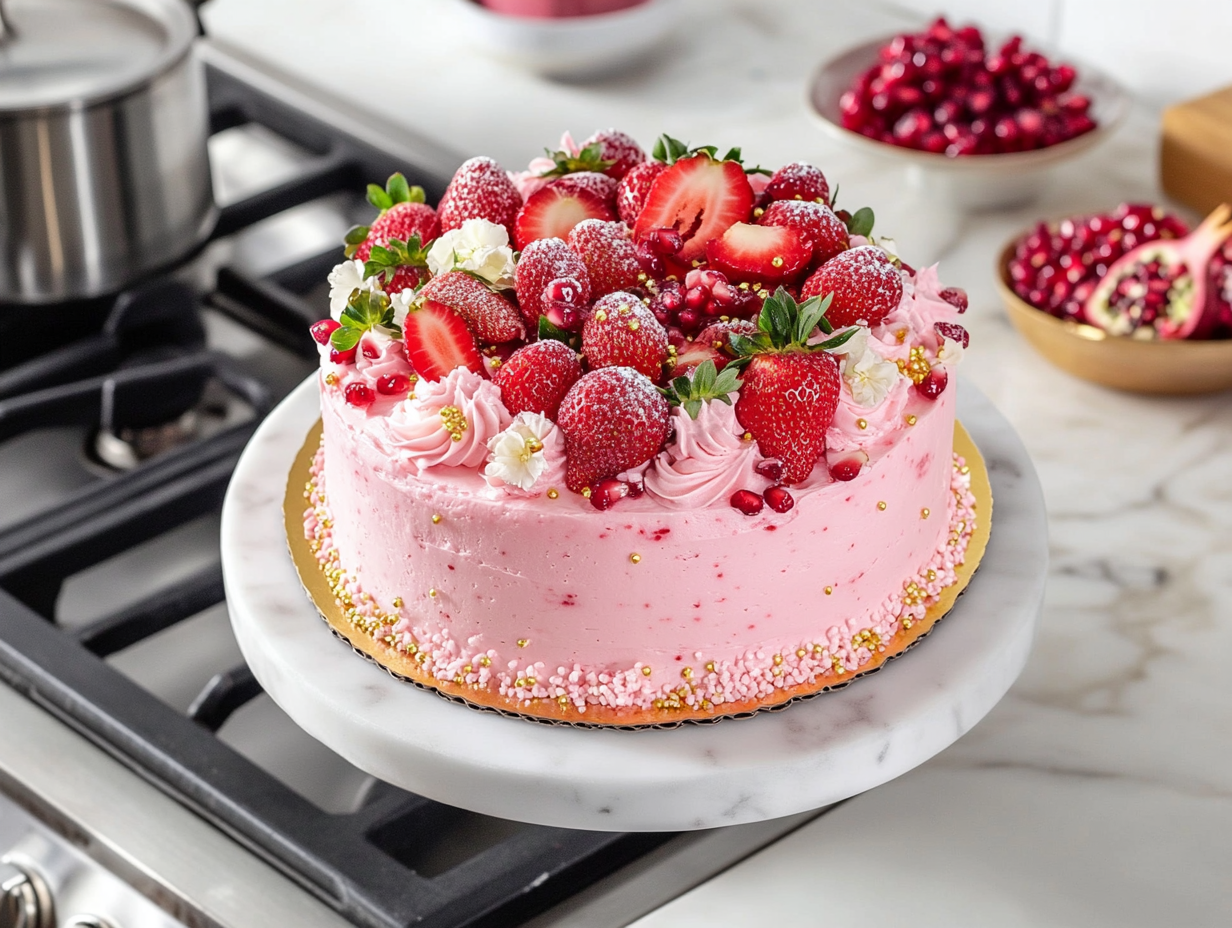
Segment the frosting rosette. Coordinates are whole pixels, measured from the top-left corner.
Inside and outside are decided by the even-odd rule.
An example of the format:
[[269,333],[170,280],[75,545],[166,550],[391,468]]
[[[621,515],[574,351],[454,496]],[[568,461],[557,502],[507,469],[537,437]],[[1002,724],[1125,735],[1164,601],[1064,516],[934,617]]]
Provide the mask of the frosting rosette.
[[356,353],[353,371],[349,373],[344,383],[361,380],[376,392],[379,379],[387,375],[400,374],[411,376],[413,370],[405,354],[403,342],[381,332],[369,330],[361,336]]
[[488,459],[488,442],[509,424],[511,417],[502,403],[499,388],[478,374],[465,368],[456,368],[440,381],[417,383],[415,394],[394,408],[385,420],[384,443],[392,455],[419,471],[436,466],[462,466],[478,468]]
[[856,401],[847,382],[843,383],[833,421],[826,434],[826,448],[833,451],[863,450],[872,457],[889,448],[893,434],[905,427],[905,413],[910,397],[910,379],[900,375],[879,403],[871,407],[865,407]]
[[[888,315],[876,332],[885,350],[881,352],[888,357],[905,358],[911,346],[923,345],[930,354],[934,354],[941,341],[934,329],[936,322],[956,322],[959,310],[940,297],[941,286],[936,264],[917,271],[914,278],[904,281],[904,294],[899,306]],[[906,336],[900,340],[897,334],[906,329]]]
[[727,501],[736,490],[745,489],[761,492],[771,483],[755,471],[756,465],[763,459],[755,442],[742,440],[744,431],[737,421],[733,407],[717,400],[703,403],[694,421],[681,406],[672,410],[673,441],[656,458],[643,477],[646,494],[673,509],[696,509]]
[[554,422],[539,413],[522,412],[518,414],[509,426],[486,443],[490,453],[483,475],[489,486],[517,495],[539,496],[552,486],[564,486],[566,463],[564,436]]

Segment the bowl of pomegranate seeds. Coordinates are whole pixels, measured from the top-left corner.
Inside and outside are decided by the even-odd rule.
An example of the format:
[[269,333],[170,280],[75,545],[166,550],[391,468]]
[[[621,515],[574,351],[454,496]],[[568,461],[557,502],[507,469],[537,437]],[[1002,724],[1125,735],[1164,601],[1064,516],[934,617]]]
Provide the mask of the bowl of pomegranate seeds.
[[1181,218],[1153,205],[1123,204],[1111,212],[1072,216],[1053,222],[1042,222],[1008,242],[998,258],[996,280],[1011,320],[1020,333],[1056,365],[1077,376],[1114,388],[1152,394],[1192,394],[1232,388],[1232,209],[1222,205],[1192,231]]
[[869,41],[844,52],[822,65],[809,85],[810,106],[830,134],[843,143],[900,161],[920,180],[941,190],[958,205],[989,208],[1025,202],[1038,193],[1050,168],[1090,148],[1106,137],[1127,114],[1129,97],[1117,83],[1089,66],[1051,60],[1029,47],[1019,35],[996,41],[971,25],[955,28],[940,17],[922,32]]

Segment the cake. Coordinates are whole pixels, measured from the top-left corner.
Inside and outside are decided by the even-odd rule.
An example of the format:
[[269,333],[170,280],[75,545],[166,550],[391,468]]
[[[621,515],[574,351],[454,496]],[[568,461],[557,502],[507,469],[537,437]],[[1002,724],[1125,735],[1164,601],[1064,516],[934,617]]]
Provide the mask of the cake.
[[331,316],[312,327],[320,348],[321,429],[310,437],[288,533],[311,553],[300,574],[337,632],[393,673],[467,703],[537,719],[634,727],[738,715],[837,686],[899,653],[956,588],[979,518],[968,464],[955,454],[955,368],[969,339],[956,320],[967,304],[963,291],[942,286],[935,267],[912,269],[874,229],[870,210],[835,210],[823,172],[798,161],[771,173],[664,136],[648,156],[629,136],[609,129],[576,146],[567,134],[558,150],[513,174],[485,157],[463,163],[435,210],[399,175],[368,190],[379,217],[347,235],[346,258],[331,274]]

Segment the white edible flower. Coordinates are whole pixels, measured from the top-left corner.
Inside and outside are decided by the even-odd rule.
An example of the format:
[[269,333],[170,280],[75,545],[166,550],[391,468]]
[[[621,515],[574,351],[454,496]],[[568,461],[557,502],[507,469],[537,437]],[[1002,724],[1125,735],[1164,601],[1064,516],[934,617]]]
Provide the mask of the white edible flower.
[[548,466],[547,457],[544,453],[550,433],[556,428],[555,424],[543,415],[534,413],[520,413],[509,427],[492,438],[488,443],[490,453],[484,476],[497,479],[525,491],[530,491]]
[[508,245],[508,233],[505,227],[481,218],[464,220],[460,228],[446,232],[436,239],[427,255],[427,264],[432,274],[436,275],[453,270],[469,271],[499,289],[513,288],[515,265],[512,248]]
[[870,408],[879,405],[889,393],[901,375],[897,365],[884,359],[865,343],[863,351],[860,355],[848,354],[843,362],[843,376],[850,390],[853,400],[862,407]]
[[363,279],[364,262],[359,260],[347,260],[335,266],[328,275],[330,308],[331,317],[336,321],[340,320],[342,312],[349,303],[352,293],[358,289],[372,289],[376,278]]

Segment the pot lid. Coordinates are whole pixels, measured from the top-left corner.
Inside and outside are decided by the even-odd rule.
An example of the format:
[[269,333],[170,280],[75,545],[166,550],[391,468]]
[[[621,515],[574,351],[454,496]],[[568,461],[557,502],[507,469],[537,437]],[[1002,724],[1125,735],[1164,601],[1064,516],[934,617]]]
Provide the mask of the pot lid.
[[198,29],[194,18],[184,0],[0,0],[0,20],[8,27],[0,39],[0,114],[49,107],[83,106],[132,91],[177,61],[189,46]]

